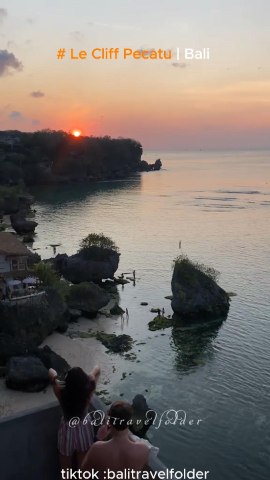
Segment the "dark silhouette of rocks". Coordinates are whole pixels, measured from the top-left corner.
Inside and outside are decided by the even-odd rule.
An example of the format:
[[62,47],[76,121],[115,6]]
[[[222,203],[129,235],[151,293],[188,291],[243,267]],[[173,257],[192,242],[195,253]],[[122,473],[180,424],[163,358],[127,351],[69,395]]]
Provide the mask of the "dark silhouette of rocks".
[[8,362],[6,368],[6,383],[7,387],[11,389],[18,390],[26,392],[38,392],[44,389],[49,384],[48,372],[47,368],[43,364],[40,359],[32,356],[28,356],[26,357],[12,357]]
[[43,130],[35,132],[4,131],[0,132],[0,145],[1,151],[0,176],[2,185],[15,186],[23,183],[27,185],[48,185],[54,183],[82,182],[105,179],[119,179],[127,177],[131,173],[145,169],[152,170],[160,168],[160,160],[155,161],[154,166],[147,167],[147,162],[140,163],[143,150],[141,144],[136,140],[127,138],[95,137],[82,136],[78,138],[64,131]]
[[97,332],[96,337],[108,350],[114,353],[121,353],[129,351],[132,347],[133,340],[131,339],[133,338],[128,335],[124,334],[119,335],[113,334],[108,334],[104,332]]
[[18,213],[16,214],[12,214],[10,217],[12,229],[13,228],[17,234],[22,235],[29,234],[33,234],[38,224],[37,222],[30,220],[25,219],[25,218],[22,214]]
[[[29,300],[22,303],[18,307],[16,303],[10,304],[0,304],[0,333],[5,335],[10,347],[10,351],[19,354],[22,350],[15,350],[18,348],[17,339],[19,339],[20,343],[28,349],[36,347],[50,334],[59,327],[63,329],[67,328],[69,316],[66,304],[58,292],[51,288],[47,288],[45,294],[41,296],[29,298]],[[0,344],[0,358],[4,358],[8,352],[2,341],[2,346],[3,350],[1,352],[1,341]],[[13,342],[10,337],[13,337]]]
[[31,349],[30,354],[30,355],[35,357],[39,359],[43,364],[46,368],[48,371],[51,367],[52,368],[57,371],[58,375],[59,376],[63,376],[70,368],[70,366],[65,359],[64,359],[59,355],[52,350],[49,346],[45,345],[44,347]]
[[158,171],[161,169],[162,165],[162,163],[160,159],[157,159],[154,164],[150,164],[144,160],[141,161],[139,166],[139,170],[142,171]]
[[201,320],[207,318],[214,318],[227,316],[230,304],[230,300],[228,295],[216,282],[213,274],[214,270],[192,262],[187,257],[179,257],[175,263],[171,285],[173,297],[171,303],[174,313],[183,318],[188,319]]
[[26,343],[22,341],[22,339],[14,334],[15,335],[13,335],[9,333],[1,332],[0,335],[0,365],[5,365],[7,361],[10,357],[24,355],[28,352]]
[[95,281],[93,282],[98,282],[104,279],[110,278],[113,279],[119,263],[120,255],[119,253],[111,249],[106,249],[95,246],[88,248],[87,255],[82,251],[79,252],[71,256],[58,254],[53,260],[56,270],[60,272],[66,279],[75,284],[77,283]]
[[95,317],[100,309],[106,305],[107,305],[111,298],[108,292],[101,288],[93,282],[83,282],[76,285],[72,285],[70,288],[69,295],[67,301],[69,307],[77,310],[81,311],[83,315],[91,318]]

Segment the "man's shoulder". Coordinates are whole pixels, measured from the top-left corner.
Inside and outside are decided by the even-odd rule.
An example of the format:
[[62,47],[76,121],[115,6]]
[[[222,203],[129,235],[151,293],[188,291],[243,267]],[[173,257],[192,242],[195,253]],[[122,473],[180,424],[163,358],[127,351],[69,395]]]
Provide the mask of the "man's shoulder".
[[134,442],[132,447],[134,452],[136,452],[141,455],[148,456],[150,450],[148,446],[142,442]]
[[92,449],[94,449],[99,450],[107,447],[109,442],[110,441],[97,441],[92,445]]

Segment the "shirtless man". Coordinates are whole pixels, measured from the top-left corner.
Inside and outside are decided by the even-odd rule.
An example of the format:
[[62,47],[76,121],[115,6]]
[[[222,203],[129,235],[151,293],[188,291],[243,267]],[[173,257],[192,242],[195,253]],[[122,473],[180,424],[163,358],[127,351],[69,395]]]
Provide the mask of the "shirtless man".
[[[109,425],[106,429],[106,435],[110,435],[111,439],[106,441],[99,441],[93,444],[86,455],[82,467],[82,471],[94,469],[99,472],[99,479],[104,478],[104,473],[109,469],[113,471],[122,471],[129,468],[139,472],[143,470],[148,462],[149,447],[144,444],[132,441],[129,437],[128,423],[130,422],[132,414],[132,409],[131,405],[123,401],[117,401],[111,405],[108,415],[108,421]],[[103,429],[103,439],[105,437]]]

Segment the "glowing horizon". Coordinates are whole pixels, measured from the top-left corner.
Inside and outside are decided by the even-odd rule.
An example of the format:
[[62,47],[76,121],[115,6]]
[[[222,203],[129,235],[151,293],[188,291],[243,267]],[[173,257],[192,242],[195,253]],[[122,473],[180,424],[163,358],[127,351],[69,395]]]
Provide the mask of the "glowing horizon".
[[81,130],[77,129],[73,129],[71,132],[72,135],[77,138],[81,136],[82,134]]
[[[1,87],[0,130],[14,129],[32,131],[48,128],[68,131],[83,131],[84,135],[132,137],[140,141],[145,149],[270,148],[270,91],[268,49],[270,35],[266,19],[270,6],[266,0],[262,0],[260,7],[230,0],[222,7],[214,7],[212,0],[187,2],[170,0],[164,6],[163,2],[150,0],[141,13],[142,1],[132,6],[116,0],[113,9],[107,9],[101,4],[96,4],[94,14],[87,0],[82,0],[79,11],[70,0],[66,2],[64,16],[60,6],[50,1],[38,8],[33,0],[29,1],[26,9],[18,0],[11,2],[3,0],[0,15],[1,42],[0,51],[0,77]],[[56,53],[60,47],[76,52],[85,49],[117,47],[121,50],[126,47],[136,49],[169,48],[174,51],[187,46],[198,48],[209,47],[211,54],[210,61],[167,61],[113,60],[83,61],[57,60]],[[48,23],[55,33],[48,38],[47,31]]]

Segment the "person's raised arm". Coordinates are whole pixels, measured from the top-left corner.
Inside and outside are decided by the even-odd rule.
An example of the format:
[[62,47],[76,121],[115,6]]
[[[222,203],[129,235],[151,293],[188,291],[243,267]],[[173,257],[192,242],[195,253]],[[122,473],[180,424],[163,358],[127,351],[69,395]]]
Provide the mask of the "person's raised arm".
[[101,372],[100,369],[100,368],[97,364],[92,370],[89,375],[89,376],[94,378],[95,382],[97,383]]
[[59,384],[58,385],[56,378],[57,380],[57,373],[54,369],[50,368],[48,372],[48,374],[50,382],[52,385],[54,393],[58,400],[60,400],[60,394],[61,396],[60,389],[61,391]]

